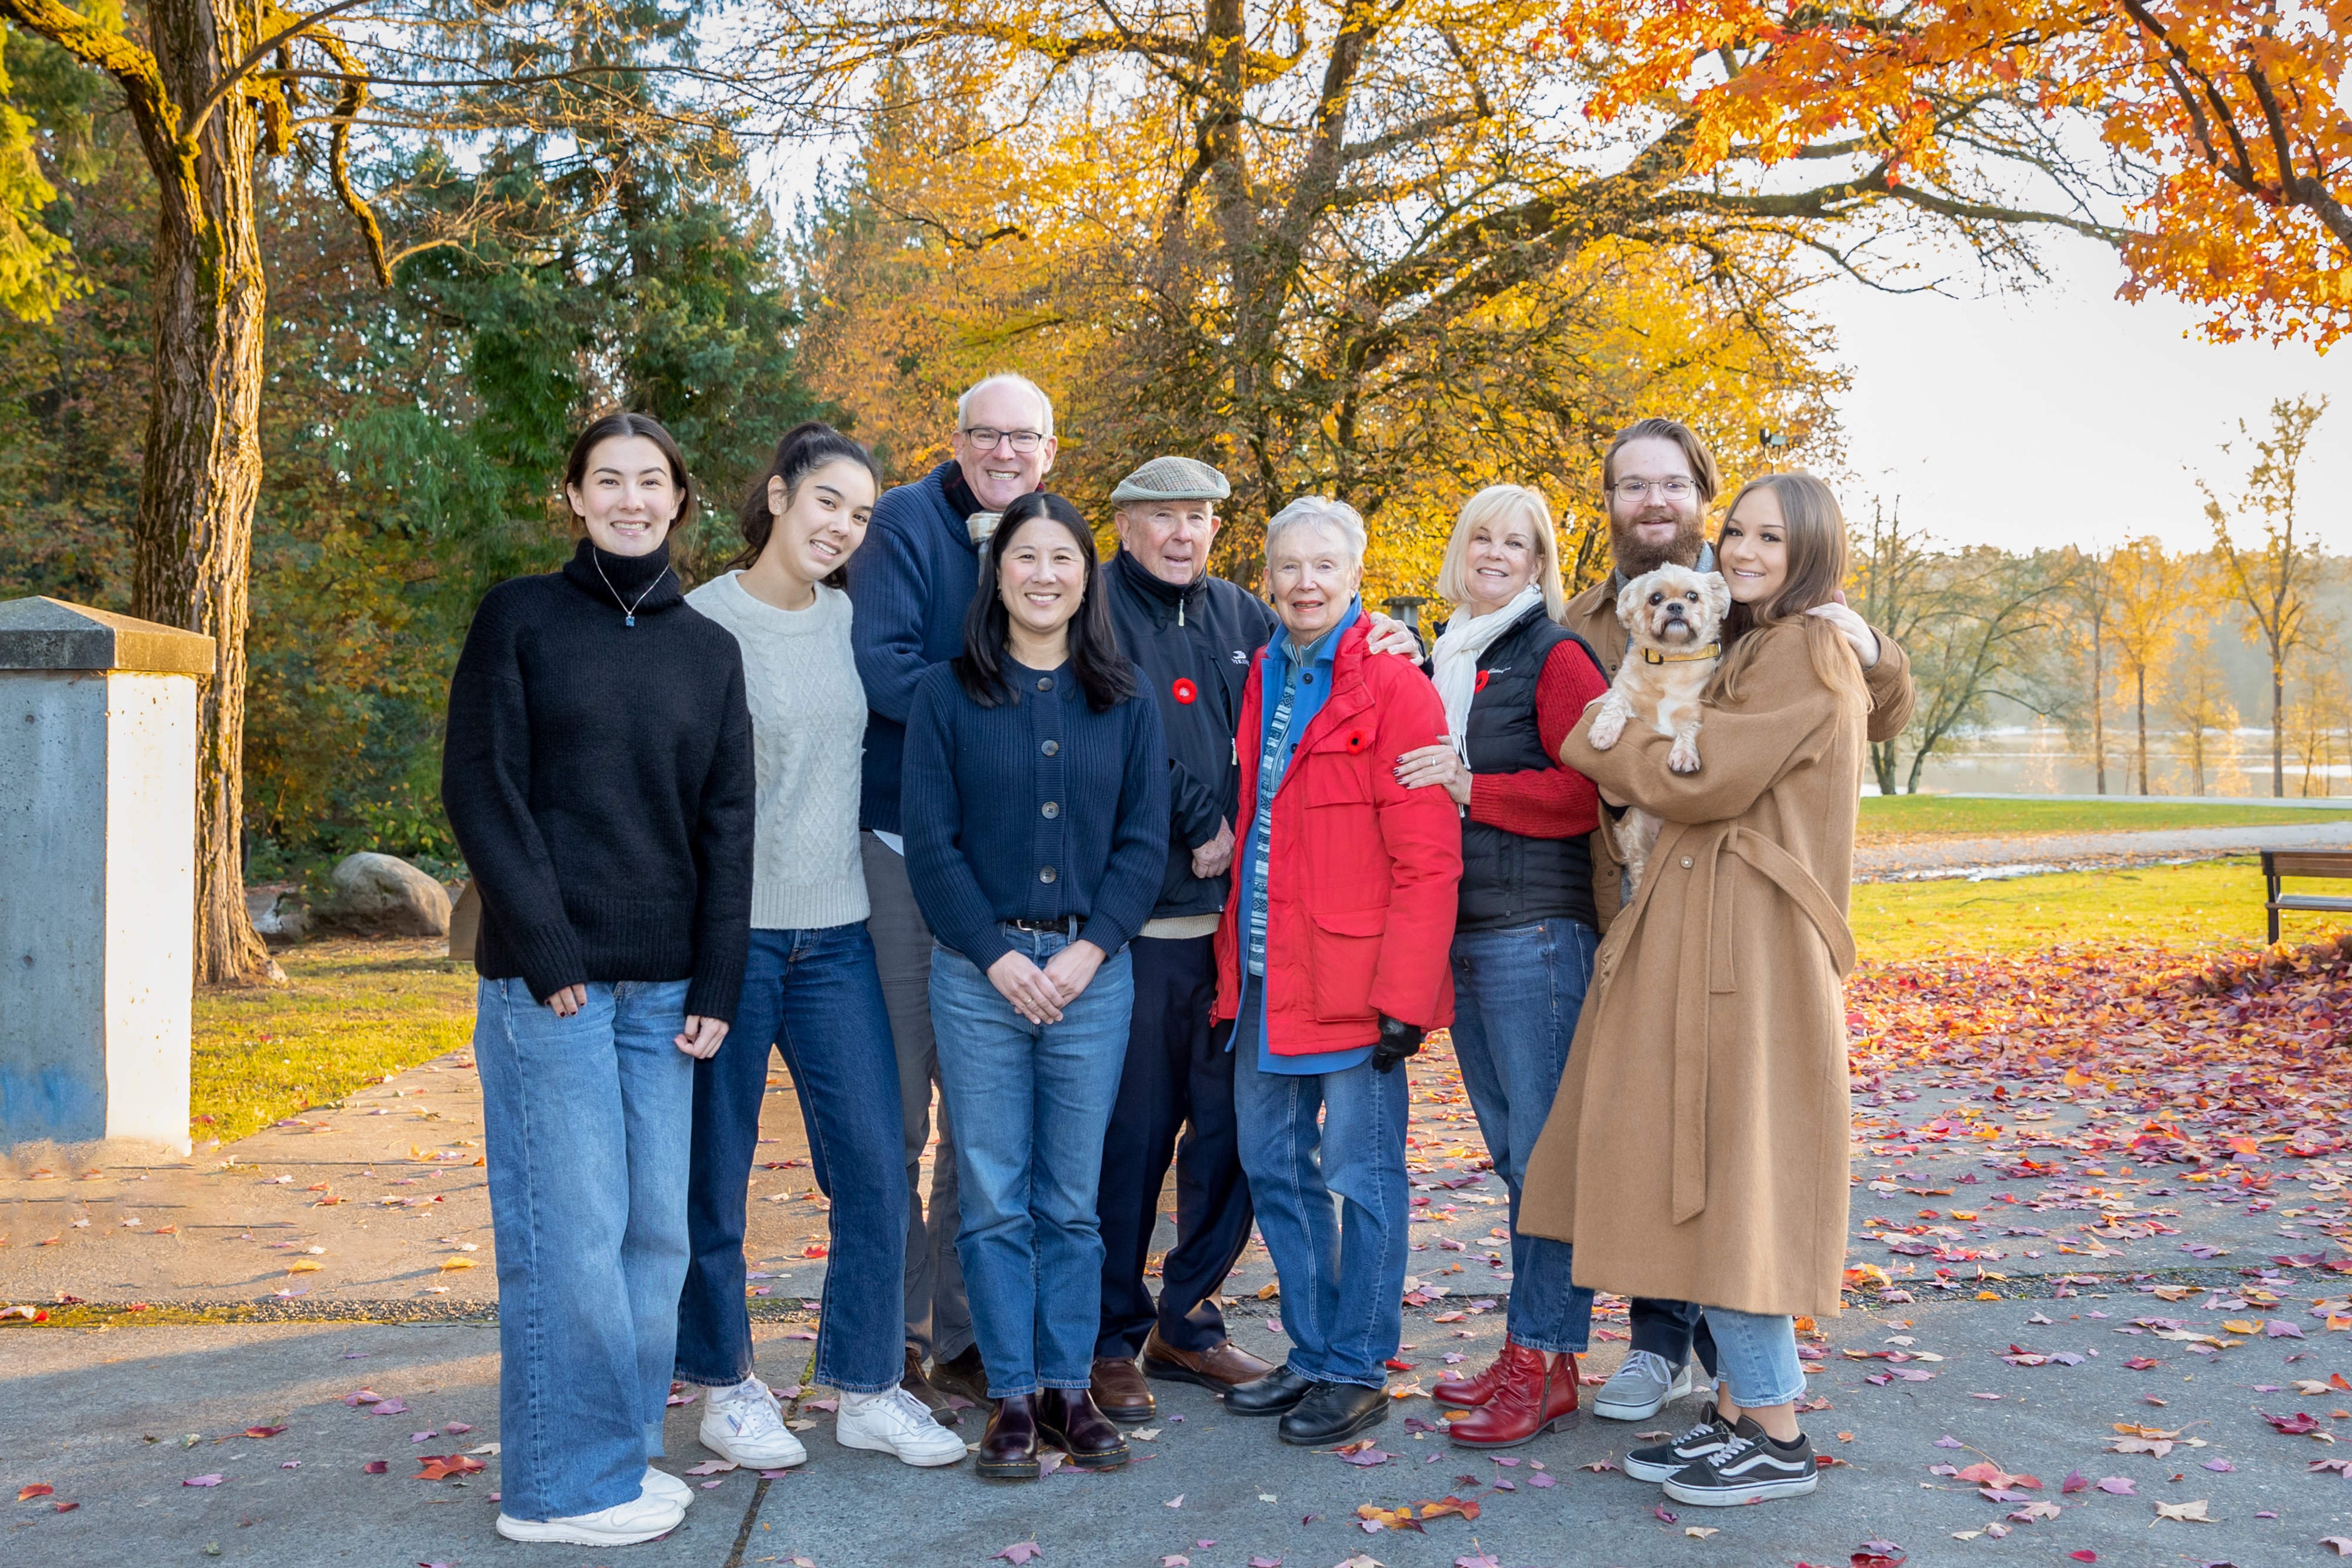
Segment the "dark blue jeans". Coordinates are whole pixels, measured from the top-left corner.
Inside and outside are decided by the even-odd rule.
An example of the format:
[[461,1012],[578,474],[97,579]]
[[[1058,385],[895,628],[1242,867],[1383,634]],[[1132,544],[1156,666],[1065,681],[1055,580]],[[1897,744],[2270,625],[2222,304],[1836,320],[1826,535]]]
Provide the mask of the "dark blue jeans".
[[[1227,1338],[1217,1295],[1250,1236],[1253,1207],[1241,1165],[1234,1113],[1233,1054],[1213,1040],[1211,1021],[1216,982],[1213,938],[1139,938],[1130,945],[1135,998],[1125,1063],[1104,1145],[1097,1206],[1105,1250],[1100,1331],[1095,1354],[1132,1360],[1156,1323],[1161,1340],[1181,1351],[1207,1351]],[[1143,1276],[1171,1155],[1175,1166],[1177,1243],[1163,1258],[1157,1306]]]
[[679,1306],[676,1376],[709,1386],[738,1383],[752,1372],[743,1248],[749,1176],[755,1153],[771,1046],[782,1052],[800,1103],[815,1182],[831,1201],[831,1239],[812,1381],[855,1393],[878,1393],[897,1385],[903,1373],[902,1284],[908,1197],[902,1151],[898,1068],[871,940],[863,923],[809,930],[753,929],[736,1023],[717,1054],[696,1064],[693,1091],[693,1155],[688,1203],[691,1259]]
[[1513,1275],[1507,1317],[1508,1337],[1525,1347],[1549,1353],[1581,1352],[1588,1347],[1593,1291],[1571,1284],[1571,1244],[1522,1234],[1517,1224],[1527,1164],[1552,1108],[1590,979],[1599,934],[1580,921],[1561,918],[1498,929],[1457,932],[1450,950],[1457,1000],[1451,1035],[1465,1087],[1497,1173],[1506,1183],[1510,1207]]

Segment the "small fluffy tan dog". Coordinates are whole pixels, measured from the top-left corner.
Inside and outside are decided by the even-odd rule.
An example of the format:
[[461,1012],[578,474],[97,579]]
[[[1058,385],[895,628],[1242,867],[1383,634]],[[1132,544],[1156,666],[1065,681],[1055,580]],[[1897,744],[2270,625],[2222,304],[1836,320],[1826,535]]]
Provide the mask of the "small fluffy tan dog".
[[[1631,719],[1642,717],[1659,734],[1673,738],[1667,764],[1675,773],[1695,773],[1702,767],[1696,742],[1701,725],[1701,695],[1720,658],[1720,628],[1731,602],[1727,580],[1719,574],[1668,565],[1630,580],[1617,598],[1617,614],[1629,633],[1629,647],[1609,692],[1601,699],[1587,737],[1596,750],[1612,748]],[[1613,833],[1630,876],[1629,896],[1638,889],[1661,825],[1657,818],[1633,807],[1617,822]]]

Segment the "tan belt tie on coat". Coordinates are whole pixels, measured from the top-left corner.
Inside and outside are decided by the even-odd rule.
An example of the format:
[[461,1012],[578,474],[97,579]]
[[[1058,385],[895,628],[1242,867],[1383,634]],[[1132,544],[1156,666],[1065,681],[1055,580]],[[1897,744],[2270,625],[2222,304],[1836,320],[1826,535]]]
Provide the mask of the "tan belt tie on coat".
[[[1729,883],[1723,874],[1719,853],[1727,847],[1790,897],[1812,923],[1828,947],[1841,978],[1851,971],[1856,957],[1855,943],[1846,920],[1808,870],[1776,842],[1752,830],[1733,825],[1696,853],[1704,862],[1693,869],[1697,883],[1686,897],[1682,932],[1673,1051],[1673,1220],[1682,1224],[1705,1209],[1707,1179],[1706,1131],[1710,995],[1737,993],[1729,938],[1733,915]],[[1653,868],[1664,866],[1666,844],[1654,851]]]

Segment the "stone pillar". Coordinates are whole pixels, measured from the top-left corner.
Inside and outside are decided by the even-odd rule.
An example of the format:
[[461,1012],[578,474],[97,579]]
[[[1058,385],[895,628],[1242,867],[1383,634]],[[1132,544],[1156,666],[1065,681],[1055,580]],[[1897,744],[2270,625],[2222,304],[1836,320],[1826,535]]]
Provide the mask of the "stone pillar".
[[43,597],[0,601],[0,1147],[32,1140],[135,1139],[188,1152],[198,679],[215,669],[212,638]]

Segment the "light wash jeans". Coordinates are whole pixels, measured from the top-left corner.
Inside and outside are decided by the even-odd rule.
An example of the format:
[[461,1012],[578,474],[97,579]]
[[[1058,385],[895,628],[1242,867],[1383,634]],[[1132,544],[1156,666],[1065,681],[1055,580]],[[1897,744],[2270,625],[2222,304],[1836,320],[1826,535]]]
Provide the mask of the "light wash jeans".
[[560,1019],[516,978],[479,982],[474,1050],[483,1088],[486,1156],[499,1286],[501,1492],[504,1512],[528,1521],[582,1515],[635,1500],[648,1459],[660,1454],[679,1296],[688,1261],[687,1205],[694,1061],[676,1047],[688,981],[591,983],[581,1011]]
[[1451,1036],[1465,1087],[1497,1174],[1505,1182],[1510,1205],[1512,1278],[1507,1317],[1509,1339],[1528,1348],[1553,1354],[1584,1351],[1589,1343],[1593,1291],[1571,1283],[1572,1244],[1521,1234],[1517,1224],[1528,1162],[1557,1095],[1590,977],[1599,937],[1592,926],[1561,917],[1505,928],[1456,932],[1450,953],[1457,998]]
[[1765,1407],[1793,1402],[1805,1395],[1805,1378],[1797,1353],[1793,1318],[1788,1315],[1759,1315],[1710,1306],[1702,1310],[1716,1349],[1718,1380],[1729,1384],[1732,1397],[1742,1408]]
[[1261,1232],[1278,1272],[1283,1327],[1293,1343],[1286,1363],[1292,1373],[1309,1380],[1382,1387],[1387,1380],[1382,1362],[1399,1354],[1409,1189],[1403,1159],[1410,1091],[1404,1065],[1381,1074],[1368,1061],[1340,1071],[1294,1075],[1259,1071],[1257,1043],[1245,1033],[1234,1048],[1236,1111],[1243,1160]]
[[[1130,956],[1126,949],[1107,958],[1059,1023],[1040,1026],[1022,1018],[977,966],[941,946],[934,950],[929,980],[942,1093],[955,1128],[961,1224],[957,1247],[977,1338],[992,1398],[1089,1386],[1105,1253],[1097,1210],[1103,1142],[1125,1063],[1134,991]],[[1069,941],[1062,935],[1005,928],[1005,938],[1041,967]]]

